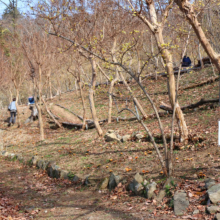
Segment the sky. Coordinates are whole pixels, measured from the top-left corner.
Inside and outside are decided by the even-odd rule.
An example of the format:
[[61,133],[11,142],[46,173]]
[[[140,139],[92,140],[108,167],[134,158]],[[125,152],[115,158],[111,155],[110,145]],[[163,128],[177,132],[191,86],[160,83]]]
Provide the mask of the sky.
[[[26,12],[27,8],[27,3],[23,0],[18,0],[18,9],[21,13]],[[2,2],[6,3],[7,5],[9,4],[9,0],[0,0],[0,17],[1,17],[6,7]]]

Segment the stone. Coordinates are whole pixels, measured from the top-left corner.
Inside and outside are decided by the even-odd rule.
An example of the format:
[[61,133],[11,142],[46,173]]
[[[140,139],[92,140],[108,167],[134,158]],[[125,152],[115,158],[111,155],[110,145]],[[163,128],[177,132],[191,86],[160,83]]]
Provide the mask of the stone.
[[105,177],[107,178],[104,178],[99,188],[102,189],[107,189],[109,181],[109,177]]
[[53,162],[49,162],[49,163],[46,170],[47,170],[48,176],[52,178],[59,178],[60,176],[60,170],[59,166],[58,166]]
[[121,141],[122,138],[123,137],[118,134],[116,134],[117,138]]
[[144,136],[141,134],[136,134],[135,137],[139,140],[143,138]]
[[121,139],[122,142],[124,142],[128,141],[131,137],[130,135],[124,135]]
[[162,202],[163,198],[166,196],[166,192],[163,188],[162,191],[161,189],[159,193],[156,198],[156,199],[158,202]]
[[187,195],[184,190],[179,190],[175,192],[174,197],[174,212],[176,216],[180,216],[184,214],[187,209],[189,205],[189,201],[188,200]]
[[73,182],[77,182],[79,178],[73,173],[71,172],[67,172],[67,179],[68,179]]
[[55,165],[53,173],[53,178],[58,178],[56,179],[60,178],[60,173],[61,171],[59,166]]
[[115,180],[115,174],[113,173],[111,173],[109,180],[108,188],[111,190],[115,188],[117,185],[116,181]]
[[134,175],[134,180],[139,183],[143,183],[144,181],[142,176],[138,173],[136,173],[135,177]]
[[214,218],[214,220],[220,220],[220,213],[217,213]]
[[213,186],[208,189],[207,192],[209,198],[212,203],[214,204],[220,201],[220,184],[217,184]]
[[194,210],[193,213],[193,215],[198,214],[199,214],[199,210]]
[[215,214],[215,213],[220,211],[220,207],[216,206],[210,206],[206,208],[207,213],[210,214]]
[[134,195],[139,195],[143,194],[144,186],[142,184],[144,181],[142,176],[138,173],[135,174],[137,175],[135,175],[133,180],[128,186],[128,190],[133,192],[136,194]]
[[149,199],[151,199],[155,197],[155,193],[154,192],[156,189],[157,184],[154,182],[153,182],[149,184],[145,187],[146,193],[146,197]]
[[30,162],[30,166],[36,166],[38,160],[38,156],[33,156]]
[[87,176],[85,180],[85,185],[90,186],[95,186],[99,184],[101,182],[101,178],[94,176]]
[[42,170],[47,170],[47,169],[51,162],[49,161],[45,161],[43,160],[42,166]]
[[38,160],[36,166],[38,169],[42,169],[43,165],[43,160]]
[[80,181],[79,180],[80,178],[76,175],[75,174],[71,181],[74,182]]
[[6,151],[3,151],[2,154],[2,155],[6,157],[10,154]]
[[208,189],[215,185],[216,183],[214,179],[209,179],[211,178],[205,180],[205,185],[206,189]]
[[60,178],[63,179],[68,179],[68,174],[69,172],[65,170],[60,170]]
[[106,142],[110,142],[115,141],[120,142],[120,140],[115,133],[107,133],[104,137],[104,138]]

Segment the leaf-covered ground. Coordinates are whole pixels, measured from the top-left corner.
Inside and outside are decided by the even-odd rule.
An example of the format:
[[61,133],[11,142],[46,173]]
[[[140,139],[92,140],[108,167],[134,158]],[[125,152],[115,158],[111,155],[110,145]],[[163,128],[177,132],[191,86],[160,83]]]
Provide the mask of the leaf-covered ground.
[[[95,129],[80,131],[73,129],[51,129],[50,119],[44,115],[46,141],[42,143],[39,142],[39,129],[36,121],[32,124],[24,124],[25,119],[30,115],[28,108],[24,106],[24,110],[20,117],[22,124],[20,128],[15,127],[8,128],[5,121],[8,116],[7,112],[2,110],[0,116],[1,123],[0,128],[4,130],[3,137],[4,146],[8,151],[22,154],[26,159],[30,159],[34,154],[46,160],[52,160],[63,169],[71,171],[84,179],[88,174],[100,176],[109,176],[109,172],[115,172],[121,175],[133,176],[136,172],[140,172],[149,180],[154,179],[158,184],[164,181],[164,177],[160,175],[161,168],[156,154],[150,142],[146,141],[142,142],[132,141],[124,143],[106,143],[103,138],[99,138]],[[186,121],[190,134],[206,139],[204,142],[192,141],[187,145],[174,150],[175,175],[182,180],[198,181],[197,173],[202,171],[206,176],[218,179],[220,167],[219,149],[217,147],[218,119],[220,118],[219,108],[215,104],[202,106],[194,110],[188,110],[184,112]],[[191,89],[178,92],[180,105],[185,105],[197,102],[202,98],[209,99],[218,98],[219,84],[217,80],[216,82]],[[152,97],[155,102],[158,109],[161,102],[169,104],[168,96],[162,93],[167,91],[167,83],[166,78],[159,78],[159,81],[151,80],[147,80],[143,82],[148,92]],[[101,125],[104,133],[111,129],[118,131],[120,135],[130,134],[139,131],[144,135],[146,134],[138,122],[133,121],[129,122],[123,122]],[[82,107],[80,97],[72,91],[50,101],[66,107],[82,116]],[[202,81],[213,76],[212,68],[206,68],[201,71],[193,72],[189,74],[185,74],[181,76],[180,86],[182,87]],[[108,103],[108,88],[104,87],[97,88],[95,99],[99,119],[103,119],[107,118]],[[135,83],[131,83],[132,88],[148,114],[153,113],[151,106]],[[134,198],[126,195],[124,201],[122,210],[126,213],[135,210],[133,205],[129,206],[131,197],[135,204],[136,199],[142,201],[140,204],[144,207],[145,200],[142,198]],[[158,123],[155,119],[149,118],[145,122],[148,126],[154,135],[159,135]],[[115,87],[114,93],[121,98],[125,99],[130,97],[126,89],[122,84]],[[171,115],[161,118],[164,125],[165,133],[170,135]],[[88,101],[88,95],[85,91],[85,97],[87,101],[87,117],[91,118]],[[126,102],[121,100],[117,100],[117,105],[119,109],[125,106]],[[96,195],[86,189],[85,200]],[[118,116],[116,104],[114,101],[113,112],[113,116]],[[131,113],[125,112],[120,116],[125,117],[132,117]],[[74,192],[75,197],[80,199],[81,192]],[[128,102],[129,108],[134,108],[132,102]],[[94,197],[99,199],[103,196],[98,194]],[[159,146],[162,146],[161,140],[157,139]],[[55,180],[48,180],[48,186]],[[175,124],[175,131],[178,132],[178,126]],[[11,166],[15,166],[11,162],[7,162]],[[110,201],[110,197],[106,197],[106,201]],[[47,214],[44,212],[40,212],[43,216]],[[37,171],[32,170],[30,175]],[[65,187],[69,184],[62,183]],[[118,218],[123,218],[121,213]],[[58,189],[62,191],[62,186]],[[77,212],[82,213],[77,208]],[[130,211],[128,207],[132,207]]]

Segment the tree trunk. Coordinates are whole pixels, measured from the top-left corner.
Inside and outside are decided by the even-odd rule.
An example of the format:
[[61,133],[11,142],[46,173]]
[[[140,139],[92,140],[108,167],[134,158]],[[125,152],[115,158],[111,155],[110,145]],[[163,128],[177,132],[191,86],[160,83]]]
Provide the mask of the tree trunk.
[[52,92],[51,79],[51,69],[50,67],[47,77],[47,82],[48,80],[47,84],[48,82],[48,89],[47,87],[48,94],[48,98],[51,99],[52,99]]
[[89,97],[90,107],[94,123],[97,131],[100,137],[101,136],[103,135],[103,132],[99,124],[96,112],[96,110],[94,102],[94,91],[96,83],[96,64],[93,56],[91,54],[89,58],[91,63],[92,69],[92,79],[89,91]]
[[[166,48],[160,45],[164,45],[164,42],[161,28],[160,27],[156,33],[155,32],[155,37],[158,44],[158,47],[162,54],[166,67],[168,75],[168,87],[170,102],[173,109],[174,107],[176,94],[175,87],[175,80],[173,68],[173,63],[172,56]],[[184,117],[183,113],[179,105],[178,101],[177,100],[176,107],[176,119],[177,119],[180,131],[181,141],[187,143],[188,135],[188,131]]]
[[108,116],[108,123],[111,123],[112,107],[113,102],[112,97],[112,93],[115,82],[117,82],[118,78],[118,72],[116,69],[116,74],[115,78],[110,82],[109,92],[108,90],[109,94],[109,101]]
[[83,124],[82,129],[84,130],[86,126],[86,108],[85,103],[84,96],[81,83],[81,79],[79,77],[78,84],[79,86],[81,99],[83,108]]
[[220,71],[220,54],[216,53],[213,49],[203,30],[202,29],[201,25],[198,21],[197,16],[194,11],[193,5],[186,0],[174,0],[175,2],[179,7],[181,11],[185,14],[187,19],[192,26],[198,38],[204,49],[210,58],[212,62],[216,67],[218,70],[219,73]]
[[[39,101],[36,96],[35,99],[36,107],[38,111],[38,116],[40,131],[40,139],[41,141],[45,139],[44,136],[43,120],[42,119],[42,112],[41,108],[42,106],[41,97],[42,99],[41,94],[42,90],[41,85],[42,81],[41,83],[42,79],[41,80],[42,76],[42,71],[40,66],[38,67],[39,73],[38,89],[38,93]],[[35,82],[36,84],[36,80],[35,78]]]
[[198,50],[199,58],[202,70],[204,67],[204,66],[201,53],[201,49],[200,48],[201,44],[199,42],[198,45]]

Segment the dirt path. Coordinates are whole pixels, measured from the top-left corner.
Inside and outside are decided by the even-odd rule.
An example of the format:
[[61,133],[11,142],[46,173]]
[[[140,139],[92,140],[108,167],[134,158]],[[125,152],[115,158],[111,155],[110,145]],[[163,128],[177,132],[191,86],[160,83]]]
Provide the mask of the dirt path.
[[[150,206],[146,206],[146,199],[139,197],[131,197],[127,193],[116,196],[111,196],[107,193],[100,193],[91,189],[89,190],[79,185],[73,185],[65,180],[57,180],[48,178],[45,174],[33,168],[25,167],[18,162],[12,162],[0,157],[1,170],[0,173],[0,219],[55,219],[59,220],[64,219],[99,220],[107,220],[130,219],[134,220],[149,219],[172,219],[170,218],[159,218],[153,217],[153,208]],[[2,215],[8,218],[1,218]]]

